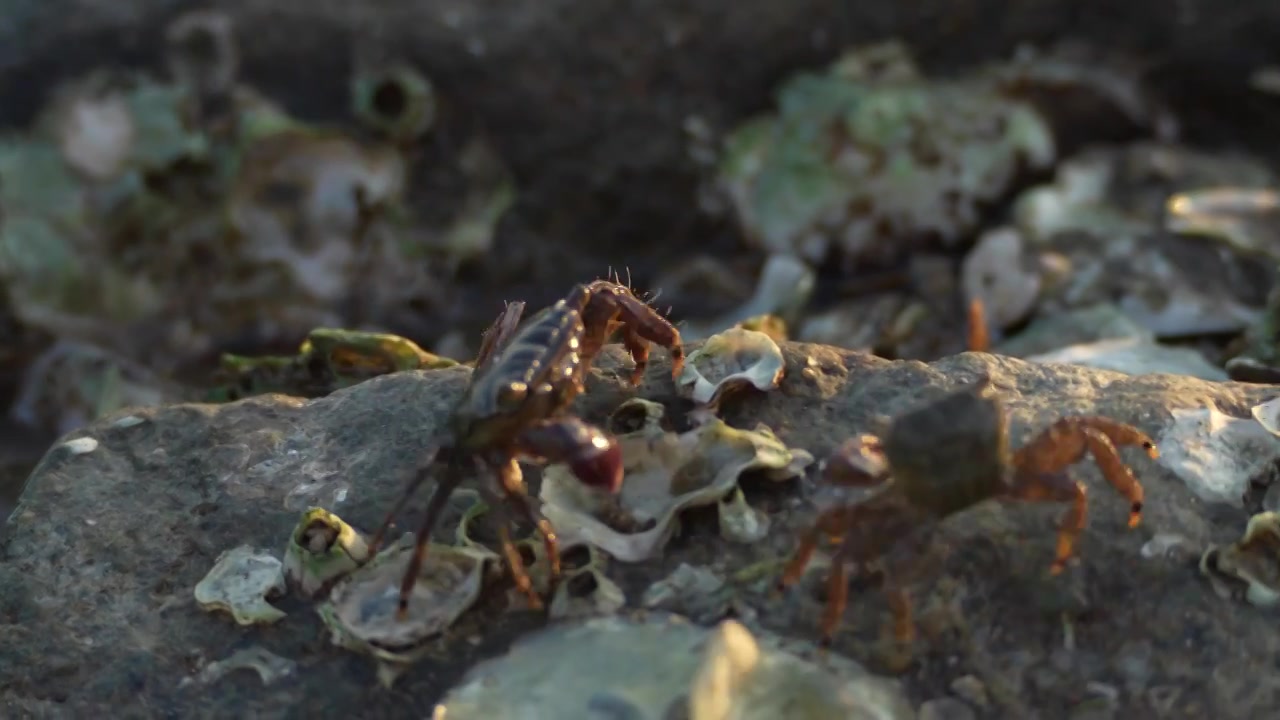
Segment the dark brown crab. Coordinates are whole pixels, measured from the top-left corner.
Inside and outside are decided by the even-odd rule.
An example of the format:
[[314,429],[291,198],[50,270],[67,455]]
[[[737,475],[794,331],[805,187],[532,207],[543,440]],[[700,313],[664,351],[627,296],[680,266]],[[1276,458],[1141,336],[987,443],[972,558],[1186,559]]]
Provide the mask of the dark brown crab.
[[399,612],[403,615],[424,558],[430,534],[453,490],[460,484],[466,468],[498,476],[498,491],[481,482],[481,491],[496,519],[502,550],[516,584],[536,610],[543,604],[511,539],[507,503],[536,525],[545,542],[553,583],[561,573],[555,531],[528,498],[518,459],[567,463],[581,482],[617,492],[622,480],[621,452],[615,440],[603,431],[565,413],[583,388],[584,376],[605,343],[618,330],[635,366],[629,380],[636,385],[645,372],[651,341],[671,351],[674,377],[680,375],[684,356],[678,330],[625,286],[608,280],[576,285],[568,295],[520,326],[523,303],[511,303],[485,335],[471,379],[450,418],[447,438],[438,442],[381,525],[370,546],[375,553],[392,521],[429,475],[430,468],[443,451],[449,466],[431,493],[416,535],[416,546],[402,581]]
[[[828,598],[821,625],[823,645],[830,643],[847,603],[849,565],[862,570],[911,541],[925,540],[935,522],[989,499],[1071,503],[1061,522],[1051,574],[1060,573],[1074,553],[1075,541],[1086,524],[1086,486],[1068,476],[1066,468],[1091,454],[1108,482],[1130,502],[1129,527],[1139,524],[1145,492],[1119,455],[1118,446],[1140,445],[1152,459],[1159,456],[1154,442],[1139,429],[1101,416],[1070,416],[1058,420],[1017,451],[1010,451],[1008,419],[986,376],[975,383],[895,418],[880,436],[865,434],[848,440],[832,452],[823,469],[825,482],[845,488],[861,488],[865,494],[855,501],[838,504],[820,513],[815,525],[805,533],[778,583],[782,589],[798,581],[823,535],[836,545],[827,584]],[[883,568],[884,588],[894,619],[895,658],[906,663],[915,634],[906,579],[911,569]]]

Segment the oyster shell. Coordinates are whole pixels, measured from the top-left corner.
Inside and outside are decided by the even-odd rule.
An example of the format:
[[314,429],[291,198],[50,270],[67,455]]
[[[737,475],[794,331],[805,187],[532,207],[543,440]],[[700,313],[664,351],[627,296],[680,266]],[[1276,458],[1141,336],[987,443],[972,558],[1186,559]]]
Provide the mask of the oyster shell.
[[265,551],[258,550],[248,545],[242,545],[220,554],[210,572],[196,585],[194,593],[197,603],[206,610],[221,610],[231,614],[238,624],[245,625],[273,623],[285,617],[285,613],[271,605],[267,600],[284,595],[286,588],[281,561]]
[[414,546],[413,534],[406,533],[397,543],[385,548],[372,560],[336,584],[325,601],[317,609],[335,644],[353,651],[371,656],[378,662],[378,679],[383,686],[390,687],[407,668],[426,653],[431,643],[479,598],[489,567],[499,556],[475,545],[463,547],[431,543],[409,603],[407,618],[396,619],[401,578]]
[[439,720],[561,720],[565,718],[602,717],[654,720],[681,717],[698,720],[771,720],[784,717],[799,720],[902,720],[916,716],[896,682],[872,675],[852,660],[830,655],[822,664],[812,661],[813,648],[804,643],[787,641],[762,631],[757,636],[735,621],[727,621],[710,630],[665,613],[637,613],[628,617],[612,616],[556,625],[516,641],[507,655],[476,665],[443,699],[432,716]]
[[687,508],[717,503],[733,492],[743,471],[764,469],[772,479],[785,480],[799,476],[815,459],[806,451],[787,447],[763,424],[750,431],[732,428],[715,417],[704,417],[705,423],[682,434],[663,431],[659,416],[635,432],[618,435],[625,471],[623,486],[616,497],[582,485],[563,464],[546,468],[540,493],[544,513],[558,530],[563,548],[585,543],[599,548],[623,562],[642,562],[663,547],[675,530],[679,513]]
[[321,508],[313,507],[304,512],[300,521],[291,535],[285,552],[284,569],[286,581],[308,599],[314,599],[323,594],[337,581],[362,565],[368,559],[369,549],[364,537],[335,514]]
[[[1171,212],[1167,202],[1169,189],[1189,191],[1233,177],[1242,182],[1256,176],[1261,169],[1225,156],[1198,154],[1170,144],[1140,143],[1120,149],[1093,148],[1059,165],[1054,183],[1029,190],[1017,200],[1014,211],[1018,227],[1062,266],[1051,280],[1046,274],[1039,305],[1047,314],[1112,301],[1125,315],[1160,338],[1239,331],[1257,320],[1265,295],[1267,267],[1257,261],[1258,253],[1243,253],[1226,243],[1205,242],[1214,235],[1205,218],[1193,222],[1185,211],[1164,228],[1151,228],[1151,216]],[[1183,201],[1172,209],[1180,212]]]
[[1034,308],[1039,297],[1042,283],[1039,269],[1034,262],[1030,262],[1027,244],[1019,230],[1003,226],[983,234],[962,264],[962,281],[965,295],[969,300],[980,299],[983,303],[988,323],[996,330],[1002,331],[1025,319]]
[[1207,237],[1221,242],[1242,253],[1264,255],[1280,261],[1280,191],[1268,188],[1215,187],[1176,194],[1170,197],[1166,207],[1165,226],[1170,232]]
[[265,687],[296,673],[297,665],[295,661],[277,655],[260,646],[238,649],[225,659],[209,663],[195,676],[184,678],[179,684],[179,688],[193,684],[210,684],[237,670],[250,670],[256,673]]
[[1227,599],[1243,598],[1252,604],[1261,607],[1273,607],[1280,603],[1280,514],[1273,512],[1262,512],[1251,517],[1241,540],[1226,547],[1210,546],[1201,557],[1200,568],[1218,594]]
[[978,225],[981,208],[1012,188],[1021,167],[1045,167],[1057,154],[1051,128],[1038,111],[978,74],[952,79],[925,79],[904,44],[890,41],[851,49],[822,71],[797,73],[776,90],[777,111],[750,119],[726,136],[714,179],[715,190],[726,198],[749,243],[773,253],[790,253],[819,264],[833,248],[847,267],[864,258],[898,258],[932,238],[952,246]]
[[1255,419],[1229,416],[1211,404],[1203,408],[1173,409],[1173,420],[1155,440],[1162,451],[1157,462],[1169,469],[1186,483],[1189,489],[1202,500],[1241,507],[1250,483],[1280,459],[1280,440]]
[[682,396],[715,408],[729,394],[751,386],[766,392],[777,387],[785,375],[785,361],[778,345],[770,336],[762,332],[735,327],[712,336],[688,356],[685,366],[677,382],[677,388]]

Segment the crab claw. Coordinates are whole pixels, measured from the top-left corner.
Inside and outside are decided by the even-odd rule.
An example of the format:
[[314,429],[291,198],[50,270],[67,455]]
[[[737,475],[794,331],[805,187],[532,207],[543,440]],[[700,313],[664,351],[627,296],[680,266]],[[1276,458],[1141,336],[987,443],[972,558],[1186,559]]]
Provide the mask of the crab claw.
[[522,454],[552,463],[564,462],[584,485],[614,493],[620,489],[623,478],[622,452],[616,440],[603,430],[572,417],[562,417],[543,421],[523,431],[517,438],[517,446]]
[[621,449],[617,441],[611,436],[601,433],[594,436],[590,445],[585,446],[569,460],[570,469],[579,480],[587,486],[606,490],[611,493],[616,493],[620,490],[624,475]]

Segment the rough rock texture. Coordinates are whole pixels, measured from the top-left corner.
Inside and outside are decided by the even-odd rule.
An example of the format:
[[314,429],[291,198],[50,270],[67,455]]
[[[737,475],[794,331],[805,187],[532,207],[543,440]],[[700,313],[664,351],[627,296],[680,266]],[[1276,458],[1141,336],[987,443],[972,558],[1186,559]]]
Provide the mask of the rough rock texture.
[[[1276,59],[1274,48],[1280,45],[1280,6],[1263,0],[1240,0],[1226,9],[1211,0],[1186,0],[1174,11],[1158,0],[1119,4],[1105,0],[925,0],[910,3],[801,0],[794,2],[699,0],[680,3],[628,2],[603,5],[586,0],[472,3],[461,0],[391,0],[375,3],[232,0],[216,4],[236,17],[243,33],[246,76],[305,116],[333,116],[342,106],[355,45],[364,55],[403,55],[431,73],[449,106],[445,128],[485,127],[514,170],[522,191],[519,207],[502,235],[511,252],[522,252],[554,237],[553,247],[530,253],[530,261],[546,261],[549,284],[518,295],[537,306],[584,273],[570,263],[575,249],[604,245],[612,262],[627,262],[639,278],[687,247],[681,240],[707,241],[710,234],[692,204],[694,181],[683,134],[684,120],[695,112],[722,129],[769,105],[773,86],[796,69],[822,64],[848,44],[902,37],[916,48],[930,71],[952,72],[978,60],[1007,56],[1018,44],[1080,39],[1102,48],[1140,52],[1174,104],[1186,110],[1192,125],[1208,120],[1215,136],[1246,141],[1256,129],[1259,149],[1270,149],[1274,115],[1248,86],[1249,72]],[[26,120],[58,78],[113,59],[131,63],[154,62],[162,23],[197,4],[165,0],[4,0],[0,28],[0,124]],[[463,137],[445,130],[442,145],[457,145]],[[1225,118],[1220,108],[1233,104],[1239,110]]]
[[[0,539],[0,700],[5,716],[111,710],[114,716],[188,715],[276,717],[350,713],[420,717],[473,660],[499,651],[520,630],[542,622],[530,613],[501,613],[501,599],[482,604],[435,655],[414,668],[389,692],[376,689],[370,662],[329,645],[314,612],[287,601],[288,618],[267,629],[244,628],[196,608],[191,591],[221,551],[243,542],[281,550],[302,506],[317,501],[366,529],[377,523],[470,372],[454,369],[384,376],[311,402],[271,395],[222,406],[184,405],[138,411],[139,424],[109,418],[68,436],[43,459]],[[1123,528],[1126,508],[1088,463],[1075,470],[1092,487],[1090,526],[1080,542],[1081,563],[1055,582],[1046,580],[1058,507],[988,504],[948,521],[940,543],[942,578],[917,589],[925,638],[906,686],[915,703],[939,696],[961,677],[979,678],[996,714],[1066,718],[1070,711],[1136,712],[1145,717],[1251,717],[1280,702],[1279,687],[1263,673],[1280,646],[1270,614],[1214,595],[1195,569],[1195,556],[1206,543],[1233,541],[1244,526],[1246,511],[1201,503],[1172,474],[1136,453],[1127,454],[1147,489],[1146,522],[1134,531]],[[768,422],[788,442],[822,455],[848,434],[868,429],[872,418],[989,373],[1014,414],[1015,442],[1063,413],[1105,413],[1158,435],[1174,409],[1212,403],[1240,418],[1275,389],[1170,376],[1135,377],[1074,366],[1041,365],[984,354],[964,354],[929,364],[891,361],[823,346],[787,344],[788,376],[779,391],[730,403],[725,416],[736,427]],[[724,574],[789,553],[796,528],[809,516],[791,490],[749,488],[748,498],[778,518],[770,539],[753,547],[727,546],[710,523],[692,519],[661,561],[609,567],[634,603],[645,588],[682,562],[709,564]],[[256,644],[299,664],[295,676],[265,686],[249,671],[179,687],[204,665]],[[875,664],[874,642],[886,609],[876,593],[854,591],[836,649]],[[597,422],[634,391],[620,383],[630,365],[613,346],[607,350],[579,405],[584,416]],[[769,627],[794,635],[815,632],[817,602],[786,602],[746,589],[743,598]],[[638,392],[680,411],[662,351]],[[1156,532],[1183,536],[1189,555],[1148,558],[1140,550]],[[73,454],[64,441],[87,436],[100,442],[90,453]]]

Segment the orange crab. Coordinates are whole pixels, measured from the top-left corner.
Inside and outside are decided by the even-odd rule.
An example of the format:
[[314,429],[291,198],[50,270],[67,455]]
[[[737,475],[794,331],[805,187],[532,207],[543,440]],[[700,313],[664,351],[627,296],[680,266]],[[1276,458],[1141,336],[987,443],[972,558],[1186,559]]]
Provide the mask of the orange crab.
[[[824,510],[805,534],[778,582],[783,589],[798,581],[824,535],[836,545],[828,581],[828,598],[821,625],[822,643],[829,645],[847,603],[849,565],[865,568],[945,518],[989,499],[1070,503],[1060,525],[1051,573],[1060,573],[1074,553],[1075,544],[1086,523],[1086,486],[1068,476],[1066,469],[1091,454],[1109,484],[1129,501],[1129,527],[1139,524],[1145,492],[1118,452],[1120,446],[1140,446],[1152,458],[1159,457],[1154,441],[1137,428],[1100,416],[1069,416],[1056,421],[1022,448],[1010,450],[1007,416],[986,375],[973,384],[907,412],[890,422],[880,438],[866,433],[845,442],[824,462],[823,479],[831,485],[864,490],[860,498]],[[894,616],[893,635],[901,650],[909,649],[915,638],[910,601],[903,577],[885,567],[883,588]]]

